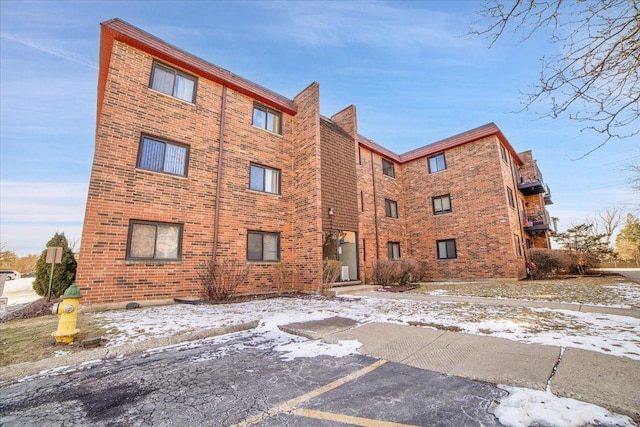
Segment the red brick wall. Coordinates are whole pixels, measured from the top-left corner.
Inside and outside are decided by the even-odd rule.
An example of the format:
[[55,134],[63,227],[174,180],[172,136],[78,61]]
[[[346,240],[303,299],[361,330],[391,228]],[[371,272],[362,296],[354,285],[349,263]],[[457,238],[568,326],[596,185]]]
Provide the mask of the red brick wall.
[[[450,149],[445,152],[447,169],[433,174],[428,174],[428,158],[422,158],[403,165],[405,196],[408,201],[406,208],[408,237],[410,249],[408,256],[427,262],[429,278],[437,279],[493,278],[504,277],[520,278],[522,259],[516,256],[513,235],[518,223],[517,211],[508,207],[505,183],[512,182],[508,166],[501,162],[498,139],[490,137]],[[436,240],[456,239],[457,259],[437,260]],[[450,194],[452,213],[433,215],[432,197]]]
[[[321,162],[322,216],[323,223],[322,228],[325,230],[358,231],[358,194],[355,164],[356,160],[354,140],[354,135],[346,132],[336,124],[326,119],[321,119]],[[329,208],[332,208],[333,215],[328,215]]]
[[[370,282],[377,259],[384,260],[388,259],[387,250],[388,242],[400,242],[401,257],[407,257],[410,250],[407,242],[405,229],[409,214],[409,209],[406,204],[403,194],[403,171],[399,164],[395,163],[395,178],[383,174],[382,159],[380,155],[360,146],[358,161],[358,181],[360,204],[360,225],[359,229],[360,245],[359,250],[361,270],[361,280]],[[398,209],[398,218],[386,217],[385,204],[385,199],[396,201]]]
[[[218,171],[223,90],[221,85],[199,77],[195,105],[157,92],[148,87],[153,58],[123,43],[115,42],[96,130],[96,144],[79,259],[77,281],[87,302],[111,302],[200,296],[199,272],[213,257],[216,195],[219,189],[218,260],[237,259],[251,267],[250,281],[237,290],[243,293],[261,293],[288,290],[316,291],[319,287],[323,229],[357,230],[361,280],[370,280],[377,259],[387,259],[387,242],[400,242],[401,256],[426,261],[429,277],[437,279],[524,277],[524,256],[517,256],[513,235],[526,239],[521,230],[522,213],[516,201],[519,197],[512,163],[501,160],[499,139],[492,136],[446,150],[447,169],[430,175],[426,157],[405,164],[395,163],[395,178],[382,174],[382,156],[358,145],[356,110],[352,105],[327,120],[319,115],[319,84],[313,83],[294,98],[297,115],[282,114],[282,136],[252,126],[253,98],[227,89],[221,167]],[[174,262],[126,261],[129,221],[133,219],[183,224],[182,259]],[[177,177],[136,168],[140,139],[143,134],[190,146],[188,177]],[[281,262],[247,263],[247,230],[281,233]],[[249,190],[250,162],[281,170],[281,195],[275,195]],[[451,260],[437,260],[436,240],[456,239],[458,257]],[[434,216],[431,197],[450,193],[453,213]],[[385,216],[385,198],[397,202],[399,219]],[[544,209],[542,194],[523,199]],[[286,283],[279,283],[277,276],[282,268],[291,273]],[[513,190],[516,208],[508,205],[507,186]],[[534,162],[530,152],[524,152],[527,171]],[[335,209],[332,218],[327,215],[329,206]],[[215,187],[220,172],[221,188]]]
[[[153,58],[117,41],[114,46],[101,116],[98,120],[95,151],[79,260],[77,280],[83,292],[85,302],[106,302],[200,296],[198,272],[212,255],[222,87],[201,77],[198,81],[196,104],[190,104],[147,88]],[[293,263],[294,243],[292,222],[299,202],[292,194],[299,189],[299,177],[294,150],[294,136],[299,130],[291,116],[283,114],[283,136],[252,127],[252,99],[228,89],[226,109],[220,211],[218,259],[233,258],[246,261],[246,230],[281,232],[281,252],[283,264]],[[143,262],[125,260],[129,219],[183,223],[182,260],[174,262]],[[136,169],[138,147],[142,133],[188,145],[190,149],[188,176],[184,178]],[[249,165],[251,161],[282,170],[282,196],[249,191]],[[268,292],[277,289],[273,277],[277,263],[251,263],[251,282],[238,290],[245,293]],[[307,279],[304,283],[308,286],[314,280]]]
[[319,84],[313,83],[295,97],[294,101],[298,112],[295,117],[294,124],[295,144],[293,144],[293,161],[294,179],[292,183],[293,211],[292,226],[292,244],[295,256],[293,267],[296,286],[302,290],[313,291],[319,289],[321,280],[322,241],[321,180],[320,163],[321,159],[320,138]]

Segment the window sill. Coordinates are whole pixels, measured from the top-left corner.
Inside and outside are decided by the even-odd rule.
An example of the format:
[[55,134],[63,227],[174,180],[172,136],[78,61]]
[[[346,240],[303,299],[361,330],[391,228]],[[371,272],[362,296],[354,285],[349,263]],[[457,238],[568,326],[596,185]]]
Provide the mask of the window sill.
[[138,172],[140,172],[147,173],[151,175],[159,175],[164,177],[168,177],[186,180],[188,180],[188,176],[177,175],[164,172],[145,169],[138,167],[134,169]]
[[175,265],[182,264],[182,260],[166,260],[148,259],[144,260],[140,259],[141,260],[135,259],[125,259],[125,265],[164,265],[171,264]]
[[272,193],[263,191],[255,190],[249,188],[248,191],[251,193],[264,195],[273,196],[278,198],[282,198],[283,197],[282,194],[276,193]]

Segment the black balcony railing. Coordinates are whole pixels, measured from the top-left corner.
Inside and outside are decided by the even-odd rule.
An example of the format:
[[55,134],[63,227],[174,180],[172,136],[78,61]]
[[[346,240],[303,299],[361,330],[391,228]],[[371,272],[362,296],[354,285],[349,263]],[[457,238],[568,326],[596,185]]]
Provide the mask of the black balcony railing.
[[545,210],[535,214],[531,213],[527,213],[524,219],[523,227],[525,231],[534,234],[538,234],[543,233],[550,229],[550,220],[548,212]]

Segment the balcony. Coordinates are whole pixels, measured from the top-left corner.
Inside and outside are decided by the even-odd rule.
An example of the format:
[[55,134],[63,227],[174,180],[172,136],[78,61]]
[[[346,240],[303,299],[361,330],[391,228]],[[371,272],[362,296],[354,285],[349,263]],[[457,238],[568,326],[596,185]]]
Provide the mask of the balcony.
[[526,175],[519,175],[518,189],[526,196],[545,193],[548,189],[544,183],[540,171],[537,166],[534,166],[533,170],[529,169]]
[[523,227],[526,232],[533,234],[542,234],[549,230],[550,230],[550,220],[548,212],[545,210],[541,212],[533,213],[527,212],[526,217],[523,222]]
[[548,186],[546,186],[546,191],[544,195],[544,201],[545,205],[549,205],[554,203],[553,202],[551,198],[551,194],[550,190]]

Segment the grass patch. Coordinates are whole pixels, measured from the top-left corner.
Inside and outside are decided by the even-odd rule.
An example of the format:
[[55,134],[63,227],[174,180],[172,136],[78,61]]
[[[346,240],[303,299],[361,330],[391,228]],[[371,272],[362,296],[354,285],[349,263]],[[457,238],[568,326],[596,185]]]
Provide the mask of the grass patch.
[[574,277],[566,279],[516,281],[502,281],[498,280],[486,281],[480,280],[472,282],[438,283],[421,283],[420,288],[410,291],[412,293],[419,293],[439,295],[445,290],[447,296],[461,296],[546,301],[609,306],[627,306],[633,308],[640,309],[640,285],[631,282],[619,276],[600,276]]
[[430,322],[410,321],[407,323],[411,326],[424,327],[431,327],[440,330],[450,331],[453,332],[460,332],[463,330],[462,329],[456,326],[452,325],[447,326],[435,323]]
[[78,344],[83,340],[106,335],[105,331],[97,320],[80,313],[78,321],[80,332],[76,338],[75,343],[69,345],[57,344],[51,333],[57,330],[58,322],[58,316],[48,316],[0,323],[0,367],[25,362],[32,362],[54,356],[57,351],[74,352],[86,350]]

